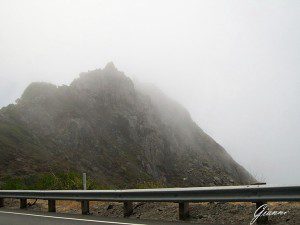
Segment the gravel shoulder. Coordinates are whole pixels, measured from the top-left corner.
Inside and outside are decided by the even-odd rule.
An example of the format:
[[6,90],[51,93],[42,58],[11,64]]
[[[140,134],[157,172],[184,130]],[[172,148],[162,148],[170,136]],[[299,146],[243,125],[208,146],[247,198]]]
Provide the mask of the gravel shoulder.
[[[191,223],[216,224],[249,224],[255,211],[255,204],[249,203],[190,203],[190,218],[186,221]],[[156,220],[165,221],[178,221],[178,205],[174,203],[134,203],[134,211],[130,218],[139,219]],[[300,224],[300,203],[269,203],[268,206],[271,211],[284,211],[289,212],[285,215],[281,216],[273,216],[269,217],[269,224]],[[94,202],[90,202],[90,210],[91,214],[106,217],[110,217],[119,218],[123,217],[123,205],[120,203]],[[57,201],[57,213],[81,214],[80,202],[72,201]],[[43,200],[29,200],[28,203],[33,205],[28,207],[28,210],[38,211],[42,211],[46,212],[48,208],[47,201]],[[5,207],[14,209],[19,207],[19,201],[15,199],[5,199]]]

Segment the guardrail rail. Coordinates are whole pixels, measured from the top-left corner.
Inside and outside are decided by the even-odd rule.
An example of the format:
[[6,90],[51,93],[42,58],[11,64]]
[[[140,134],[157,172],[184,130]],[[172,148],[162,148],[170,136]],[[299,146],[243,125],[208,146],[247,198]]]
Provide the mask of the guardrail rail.
[[133,202],[173,202],[179,204],[179,220],[186,220],[189,216],[189,202],[251,202],[256,203],[257,208],[267,202],[283,202],[300,201],[300,186],[281,186],[259,185],[248,185],[244,186],[231,186],[209,187],[174,188],[150,189],[107,190],[0,190],[0,207],[4,207],[4,198],[13,198],[20,199],[20,208],[27,208],[27,199],[39,199],[48,200],[48,212],[56,212],[56,200],[72,200],[81,201],[82,214],[89,214],[89,201],[96,201],[119,202],[123,202],[123,213],[125,218],[131,215],[133,211]]

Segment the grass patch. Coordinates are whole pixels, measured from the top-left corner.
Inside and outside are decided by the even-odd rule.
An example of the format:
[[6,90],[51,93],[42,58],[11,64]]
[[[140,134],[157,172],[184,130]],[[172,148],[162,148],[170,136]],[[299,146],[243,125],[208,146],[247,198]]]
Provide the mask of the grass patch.
[[[80,174],[73,172],[68,173],[56,173],[58,174],[50,173],[46,173],[28,176],[26,177],[4,177],[1,181],[0,185],[0,189],[5,190],[16,190],[20,189],[27,190],[78,190],[82,189],[82,178]],[[87,179],[87,189],[102,189],[104,188],[97,184],[91,179]]]

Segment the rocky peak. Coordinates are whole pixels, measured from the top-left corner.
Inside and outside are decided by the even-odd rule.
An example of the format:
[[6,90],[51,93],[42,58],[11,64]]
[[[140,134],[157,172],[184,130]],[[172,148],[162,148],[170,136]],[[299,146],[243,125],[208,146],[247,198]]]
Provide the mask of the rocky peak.
[[50,83],[44,82],[33,82],[26,88],[22,95],[21,100],[23,102],[39,102],[43,100],[44,99],[53,97],[56,94],[57,90],[57,86]]
[[76,89],[87,90],[93,92],[98,92],[98,93],[106,90],[107,89],[111,90],[110,91],[114,90],[118,91],[123,90],[130,90],[130,92],[134,90],[133,82],[122,72],[117,70],[117,69],[113,63],[114,62],[109,62],[105,67],[104,69],[98,69],[86,72],[80,74],[79,78],[75,79],[71,84],[71,87],[75,87]]
[[104,67],[103,71],[108,72],[119,72],[115,66],[113,62],[111,62],[107,63],[108,64]]
[[[25,91],[20,102],[13,106],[2,110],[0,120],[0,154],[4,157],[0,157],[0,178],[9,173],[14,176],[18,174],[25,175],[43,172],[56,171],[71,171],[80,172],[85,171],[92,175],[94,179],[104,184],[123,188],[134,187],[137,183],[147,181],[158,182],[168,186],[191,186],[237,184],[246,184],[254,180],[248,172],[234,161],[219,144],[201,130],[193,121],[186,110],[157,90],[135,87],[131,79],[122,72],[118,71],[111,62],[103,69],[94,70],[83,73],[69,86],[57,86],[45,83],[33,83]],[[22,161],[15,161],[16,157],[23,157]]]

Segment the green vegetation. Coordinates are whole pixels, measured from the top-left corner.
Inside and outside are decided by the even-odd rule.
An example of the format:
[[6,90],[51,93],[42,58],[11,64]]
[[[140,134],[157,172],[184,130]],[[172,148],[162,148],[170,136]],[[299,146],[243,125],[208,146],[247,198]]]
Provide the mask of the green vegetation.
[[[0,182],[0,189],[5,190],[16,190],[20,189],[25,190],[78,190],[82,189],[82,178],[81,174],[73,172],[67,173],[46,173],[33,175],[25,177],[12,177],[8,176],[1,179]],[[129,187],[132,188],[136,188],[140,189],[151,188],[161,188],[166,187],[163,182],[157,181],[144,181],[138,183],[134,186]],[[118,188],[113,186],[101,185],[92,180],[88,178],[87,181],[87,189],[91,190],[112,189]]]
[[[0,180],[0,189],[5,190],[15,190],[19,189],[32,190],[71,190],[82,189],[82,179],[81,175],[76,173],[71,172],[69,173],[60,173],[56,174],[52,173],[46,173],[24,177],[12,178],[14,177],[6,177]],[[87,189],[104,189],[100,186],[88,178],[87,183]]]
[[155,188],[165,188],[166,186],[163,182],[159,181],[143,181],[145,182],[141,182],[137,184],[136,188],[140,189]]

